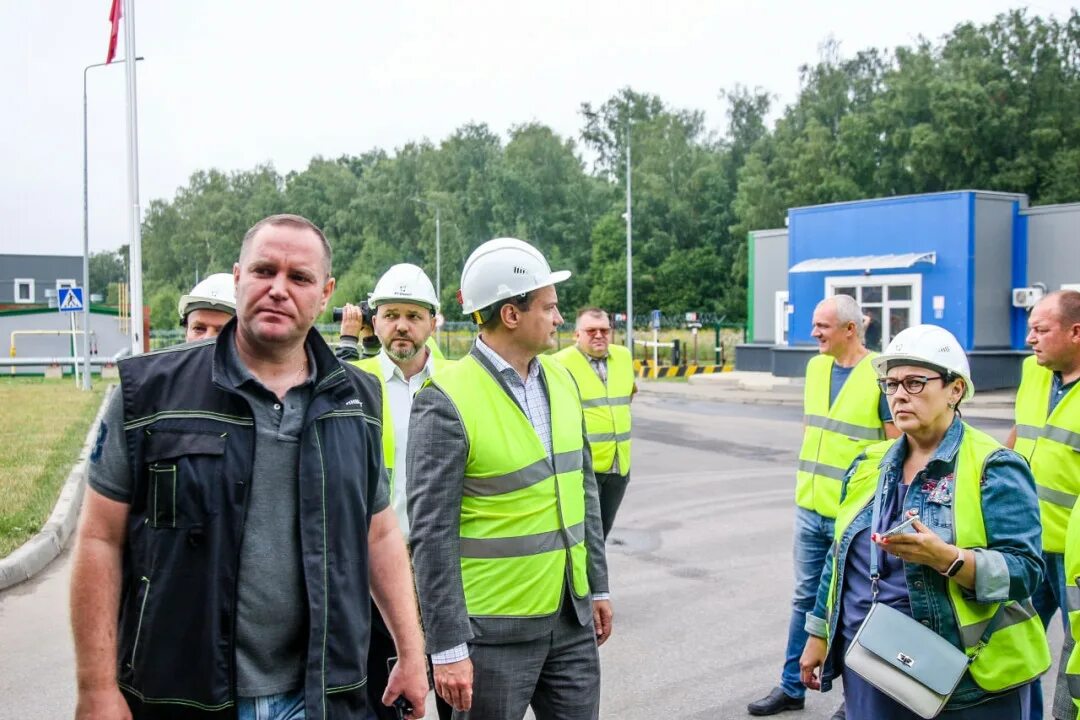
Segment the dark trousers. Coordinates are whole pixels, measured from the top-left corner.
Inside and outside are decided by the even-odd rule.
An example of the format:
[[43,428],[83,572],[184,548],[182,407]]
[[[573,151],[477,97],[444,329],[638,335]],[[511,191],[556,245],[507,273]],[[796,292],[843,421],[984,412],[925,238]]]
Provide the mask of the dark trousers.
[[599,716],[600,688],[600,662],[592,623],[581,625],[569,599],[565,599],[550,633],[535,639],[516,643],[486,645],[478,643],[470,644],[470,655],[473,665],[473,696],[471,711],[454,713],[453,720],[521,720],[531,705],[537,720],[596,720]]
[[625,494],[630,477],[628,473],[624,475],[609,473],[595,473],[598,487],[604,539],[607,538],[613,526],[617,512]]
[[[387,659],[398,654],[391,634],[373,601],[371,608],[371,628],[368,655],[368,676],[367,680],[368,716],[378,718],[378,720],[397,720],[396,710],[383,704],[382,698],[388,683]],[[440,720],[451,720],[452,708],[436,693],[436,706]]]

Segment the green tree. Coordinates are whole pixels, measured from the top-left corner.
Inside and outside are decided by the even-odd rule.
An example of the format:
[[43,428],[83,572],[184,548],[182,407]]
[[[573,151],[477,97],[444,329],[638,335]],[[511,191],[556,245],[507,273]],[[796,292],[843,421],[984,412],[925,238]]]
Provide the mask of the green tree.
[[90,287],[88,293],[101,294],[103,298],[107,297],[109,285],[113,283],[127,281],[125,258],[117,251],[102,251],[89,255],[89,281]]

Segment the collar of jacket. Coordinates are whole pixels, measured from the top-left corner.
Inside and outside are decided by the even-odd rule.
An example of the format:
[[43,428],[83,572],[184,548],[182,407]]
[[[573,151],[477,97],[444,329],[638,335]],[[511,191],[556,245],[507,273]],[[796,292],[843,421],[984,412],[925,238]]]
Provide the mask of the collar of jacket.
[[[332,388],[344,382],[346,376],[341,363],[316,329],[311,327],[305,340],[305,345],[314,359],[316,368],[314,394],[318,394],[327,389]],[[235,317],[224,326],[215,343],[212,371],[212,380],[215,386],[228,391],[234,391],[234,384],[228,374],[226,353],[235,352],[235,336],[238,322]]]
[[[939,468],[944,469],[953,467],[963,438],[963,423],[958,413],[950,425],[926,467],[928,472]],[[908,441],[906,433],[902,435],[886,453],[878,465],[891,473],[899,472],[908,454]]]

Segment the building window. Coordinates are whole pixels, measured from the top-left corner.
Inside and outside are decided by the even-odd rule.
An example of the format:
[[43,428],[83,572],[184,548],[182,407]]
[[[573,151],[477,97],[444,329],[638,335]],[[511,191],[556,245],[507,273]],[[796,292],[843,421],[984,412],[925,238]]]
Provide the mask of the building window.
[[14,302],[18,304],[29,304],[35,302],[35,281],[31,278],[16,278],[14,281]]
[[865,322],[866,347],[879,352],[903,329],[921,323],[921,309],[920,304],[922,275],[889,275],[865,277],[839,276],[825,278],[825,297],[842,294],[850,295],[858,302],[864,314]]

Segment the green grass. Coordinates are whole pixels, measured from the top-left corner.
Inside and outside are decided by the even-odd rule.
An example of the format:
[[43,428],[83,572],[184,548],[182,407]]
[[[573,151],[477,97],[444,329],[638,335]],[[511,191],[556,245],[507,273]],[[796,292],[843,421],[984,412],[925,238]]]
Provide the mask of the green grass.
[[107,384],[97,381],[89,393],[76,389],[72,379],[50,380],[39,377],[0,377],[0,468],[0,558],[8,555],[40,529],[52,511],[64,481],[78,457],[87,433],[101,402]]

